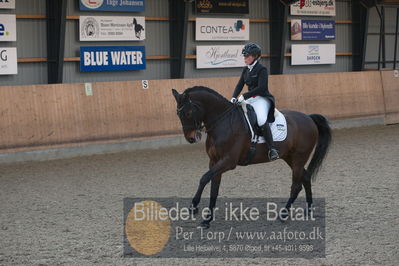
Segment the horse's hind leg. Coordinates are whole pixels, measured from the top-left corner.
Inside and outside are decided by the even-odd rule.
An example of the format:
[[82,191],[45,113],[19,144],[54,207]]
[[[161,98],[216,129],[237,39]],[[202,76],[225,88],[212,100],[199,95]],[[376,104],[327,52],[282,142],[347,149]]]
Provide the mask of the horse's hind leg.
[[295,201],[297,198],[299,194],[302,189],[302,183],[304,175],[304,168],[302,167],[303,168],[293,169],[292,183],[291,188],[290,197],[286,205],[286,208],[289,210],[291,206]]
[[[288,212],[289,211],[293,203],[294,203],[302,189],[302,187],[306,171],[304,168],[305,162],[304,163],[302,159],[299,159],[304,157],[298,155],[297,160],[293,159],[287,160],[286,161],[290,166],[292,169],[292,182],[290,196],[286,204],[286,208]],[[282,218],[284,218],[288,217],[288,213],[282,216]]]
[[307,203],[308,211],[310,211],[313,203],[312,195],[311,180],[306,178],[306,169],[305,171],[305,177],[303,179],[303,187],[305,188],[306,198]]

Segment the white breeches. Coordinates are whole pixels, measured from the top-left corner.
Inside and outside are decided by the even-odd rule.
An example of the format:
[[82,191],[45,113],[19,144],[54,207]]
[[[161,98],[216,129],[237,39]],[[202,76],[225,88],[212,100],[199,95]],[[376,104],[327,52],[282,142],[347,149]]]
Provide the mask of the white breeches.
[[252,105],[256,113],[257,117],[257,122],[259,126],[263,126],[266,123],[268,115],[270,108],[270,103],[268,99],[264,97],[260,96],[256,96],[256,97],[247,98],[246,103]]

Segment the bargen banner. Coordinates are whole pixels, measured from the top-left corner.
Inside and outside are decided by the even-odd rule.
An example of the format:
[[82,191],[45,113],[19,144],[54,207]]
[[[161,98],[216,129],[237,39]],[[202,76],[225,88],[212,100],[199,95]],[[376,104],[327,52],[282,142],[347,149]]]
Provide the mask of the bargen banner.
[[0,75],[8,75],[17,74],[17,48],[4,47],[0,48]]
[[98,71],[116,71],[139,70],[146,69],[146,65],[145,46],[91,46],[89,47],[80,47],[80,68],[81,72]]
[[0,0],[0,9],[15,9],[15,0]]
[[301,1],[299,1],[294,4],[290,5],[290,9],[291,15],[316,16],[335,16],[336,14],[336,9],[335,0],[305,0],[304,6],[301,7]]
[[291,19],[291,40],[335,40],[335,21],[331,20],[307,20]]
[[16,15],[0,15],[0,41],[16,41]]
[[336,48],[335,44],[302,44],[300,45],[292,45],[292,49],[291,64],[294,65],[303,65],[324,64],[335,64],[336,56]]
[[196,0],[195,5],[195,9],[197,13],[224,13],[245,14],[249,14],[249,0]]
[[244,45],[222,45],[220,46],[197,46],[197,54],[196,63],[198,69],[205,68],[222,68],[241,67],[245,66],[244,59],[241,52]]
[[132,12],[143,12],[145,9],[144,0],[80,0],[80,10],[91,11],[111,11]]
[[119,16],[115,17],[111,16],[80,16],[79,22],[80,34],[80,41],[137,41],[145,39],[145,17],[125,16]]
[[249,19],[219,18],[196,18],[196,40],[211,40],[215,41],[220,40],[232,41],[237,40],[249,40]]

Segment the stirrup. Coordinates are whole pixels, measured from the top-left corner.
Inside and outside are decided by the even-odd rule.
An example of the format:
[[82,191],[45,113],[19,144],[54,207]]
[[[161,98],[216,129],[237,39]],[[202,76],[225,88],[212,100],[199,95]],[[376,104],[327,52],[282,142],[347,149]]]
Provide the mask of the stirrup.
[[270,161],[273,161],[279,159],[279,155],[276,149],[273,148],[269,150],[268,155]]

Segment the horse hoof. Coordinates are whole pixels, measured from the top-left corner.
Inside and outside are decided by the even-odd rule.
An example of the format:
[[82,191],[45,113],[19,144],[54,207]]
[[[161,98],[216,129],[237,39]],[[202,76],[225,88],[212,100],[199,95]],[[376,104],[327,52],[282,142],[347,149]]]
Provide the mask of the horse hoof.
[[203,221],[203,223],[202,221],[198,227],[197,225],[197,228],[208,229],[209,229],[210,225],[208,221]]
[[289,215],[287,214],[282,214],[278,216],[278,220],[282,223],[283,223],[287,222]]

